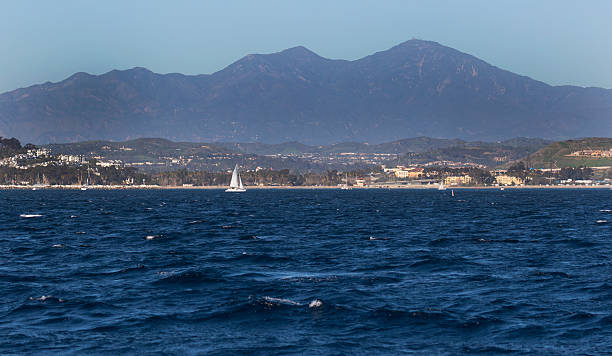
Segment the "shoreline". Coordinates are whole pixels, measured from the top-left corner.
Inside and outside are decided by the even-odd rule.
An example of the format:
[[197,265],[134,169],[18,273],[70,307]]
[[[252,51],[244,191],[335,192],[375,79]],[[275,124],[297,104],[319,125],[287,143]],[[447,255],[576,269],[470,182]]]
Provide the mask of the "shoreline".
[[[476,190],[527,189],[612,189],[612,185],[528,185],[526,186],[449,186],[444,190]],[[147,185],[95,185],[93,186],[88,186],[86,190],[225,190],[228,186],[169,186]],[[37,186],[13,185],[0,185],[0,190],[79,190],[83,187],[80,185],[59,185]],[[348,190],[361,190],[365,189],[374,190],[379,189],[402,190],[410,189],[415,190],[437,190],[439,185],[371,185],[373,186],[359,187],[353,186]],[[332,190],[342,190],[340,186],[246,186],[247,190],[311,190],[315,189]]]

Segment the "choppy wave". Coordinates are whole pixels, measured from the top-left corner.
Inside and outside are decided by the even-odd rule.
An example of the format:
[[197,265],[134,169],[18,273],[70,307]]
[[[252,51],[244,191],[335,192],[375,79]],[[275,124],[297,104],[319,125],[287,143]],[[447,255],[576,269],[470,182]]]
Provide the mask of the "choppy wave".
[[164,277],[153,282],[156,284],[167,284],[182,285],[197,284],[220,283],[224,282],[227,280],[221,276],[221,274],[217,272],[187,271],[182,272],[163,272],[159,274]]
[[0,248],[0,333],[6,336],[0,344],[1,354],[138,354],[143,352],[177,354],[476,354],[602,354],[612,349],[612,266],[608,254],[612,247],[609,201],[612,190],[564,190],[563,195],[548,190],[517,190],[509,194],[499,191],[461,190],[461,202],[431,190],[361,190],[350,193],[329,190],[262,190],[231,197],[216,190],[178,191],[90,191],[85,199],[81,192],[45,190],[32,195],[25,191],[4,191],[0,196],[0,217],[3,221]]

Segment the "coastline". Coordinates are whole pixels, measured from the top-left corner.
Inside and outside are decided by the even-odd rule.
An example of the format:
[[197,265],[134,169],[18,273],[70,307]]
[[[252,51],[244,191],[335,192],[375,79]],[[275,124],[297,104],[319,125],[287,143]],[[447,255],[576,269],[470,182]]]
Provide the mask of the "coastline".
[[[523,189],[612,189],[612,185],[552,185],[548,186],[544,185],[522,185],[520,186],[452,186],[446,187],[446,190],[501,190],[501,188],[510,190]],[[87,187],[87,190],[225,190],[228,186],[170,186],[148,185],[95,185]],[[59,185],[37,186],[13,185],[0,185],[0,190],[79,190],[83,187],[80,185]],[[379,189],[402,190],[410,189],[415,190],[438,190],[438,185],[409,185],[374,185],[362,187],[355,186],[350,188],[356,190],[370,189],[371,190]],[[315,189],[332,190],[341,190],[341,186],[246,186],[247,190],[273,190],[277,189],[286,190],[311,190]]]

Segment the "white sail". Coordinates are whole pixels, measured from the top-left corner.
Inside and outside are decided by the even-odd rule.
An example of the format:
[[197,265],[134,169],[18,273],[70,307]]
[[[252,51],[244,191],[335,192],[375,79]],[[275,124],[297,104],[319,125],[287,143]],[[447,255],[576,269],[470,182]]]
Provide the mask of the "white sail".
[[88,162],[87,171],[87,177],[86,184],[85,186],[81,186],[80,190],[84,191],[87,190],[90,184],[90,167]]
[[238,170],[238,166],[237,163],[233,172],[232,177],[230,184],[230,188],[242,188],[242,184],[241,180],[239,176]]
[[232,177],[229,188],[224,191],[228,192],[245,192],[247,188],[244,188],[242,180],[238,171],[238,166],[237,163],[232,174]]

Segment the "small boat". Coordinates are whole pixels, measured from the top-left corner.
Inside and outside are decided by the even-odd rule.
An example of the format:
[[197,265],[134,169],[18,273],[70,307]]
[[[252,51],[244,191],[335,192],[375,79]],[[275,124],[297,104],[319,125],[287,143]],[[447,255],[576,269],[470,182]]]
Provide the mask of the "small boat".
[[243,185],[240,175],[238,171],[238,167],[237,163],[232,173],[232,177],[229,188],[224,191],[227,192],[245,192],[246,190]]
[[40,174],[38,174],[37,179],[37,183],[33,185],[32,190],[35,191],[39,190],[39,187],[40,189],[43,185],[40,182]]
[[86,191],[88,189],[90,182],[90,171],[89,164],[88,162],[87,175],[87,179],[86,184],[85,186],[81,186],[80,189],[82,191]]
[[451,196],[454,197],[455,196],[454,191],[455,190],[451,190]]
[[345,184],[341,186],[341,189],[344,190],[350,190],[353,188],[348,185],[348,172],[346,175],[346,179]]

